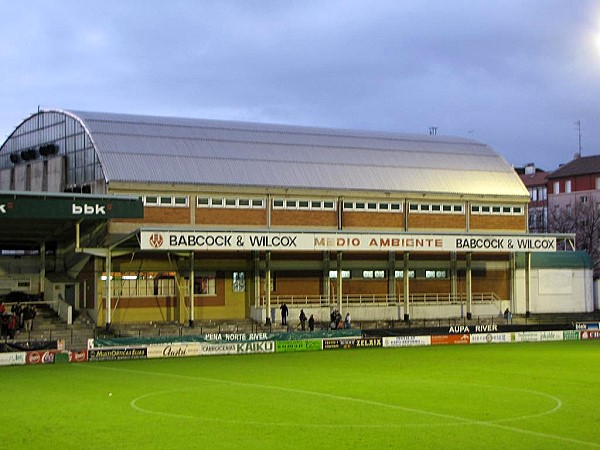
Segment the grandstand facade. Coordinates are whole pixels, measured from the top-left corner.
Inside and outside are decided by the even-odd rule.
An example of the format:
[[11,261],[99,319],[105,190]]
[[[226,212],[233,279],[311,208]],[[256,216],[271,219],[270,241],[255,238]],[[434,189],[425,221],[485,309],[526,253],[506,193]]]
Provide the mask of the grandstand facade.
[[[331,309],[350,311],[355,319],[381,320],[497,314],[507,308],[516,313],[534,313],[536,308],[587,312],[593,302],[587,265],[573,264],[574,281],[557,297],[540,286],[548,277],[537,276],[530,255],[573,249],[573,235],[528,235],[527,212],[529,193],[511,166],[488,145],[464,138],[220,121],[42,109],[20,123],[0,148],[0,192],[65,192],[96,196],[139,197],[143,202],[143,218],[115,218],[82,235],[77,228],[72,246],[56,253],[77,285],[73,307],[90,312],[100,324],[156,321],[187,322],[252,318],[264,322],[277,317],[280,305],[286,302],[293,318],[301,309],[326,322]],[[564,270],[564,256],[556,270]]]

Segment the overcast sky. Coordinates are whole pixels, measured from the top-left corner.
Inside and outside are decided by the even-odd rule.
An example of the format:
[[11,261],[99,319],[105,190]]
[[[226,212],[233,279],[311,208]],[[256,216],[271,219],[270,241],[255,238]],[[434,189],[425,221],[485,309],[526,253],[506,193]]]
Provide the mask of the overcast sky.
[[428,134],[430,127],[437,127],[437,134],[470,137],[490,145],[516,167],[531,162],[548,171],[572,159],[579,146],[577,120],[581,126],[582,155],[600,154],[600,1],[574,0],[363,0],[237,0],[138,0],[0,1],[0,138],[2,142],[22,120],[40,107],[290,124]]

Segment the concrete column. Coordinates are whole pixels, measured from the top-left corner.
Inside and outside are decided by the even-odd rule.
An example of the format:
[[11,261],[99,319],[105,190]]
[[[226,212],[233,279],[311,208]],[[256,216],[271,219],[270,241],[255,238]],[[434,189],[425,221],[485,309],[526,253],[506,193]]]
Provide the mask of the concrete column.
[[466,304],[467,310],[466,315],[469,320],[472,318],[472,258],[472,253],[466,253],[466,290],[467,306]]
[[259,252],[255,251],[253,257],[254,255],[254,302],[255,308],[260,308],[260,294],[261,296],[260,287],[260,256]]
[[266,255],[266,267],[265,274],[266,308],[266,319],[265,323],[267,325],[271,324],[271,252],[267,250]]
[[190,305],[189,320],[189,324],[190,328],[194,328],[195,312],[195,300],[194,296],[195,288],[195,254],[192,250],[190,253],[190,276],[189,291]]
[[450,283],[451,297],[453,301],[456,301],[457,297],[457,252],[450,252]]
[[328,250],[322,253],[323,259],[323,268],[322,293],[323,297],[326,301],[326,305],[330,305],[331,299],[331,295],[329,270],[330,256]]
[[525,284],[526,290],[525,288],[526,311],[526,317],[529,317],[531,313],[530,311],[531,289],[531,252],[525,253],[526,262],[525,267],[526,271],[525,278]]
[[343,287],[342,278],[342,252],[338,252],[337,255],[337,290],[338,310],[341,315],[342,313],[342,291]]
[[106,321],[106,325],[105,323],[106,330],[109,330],[111,325],[112,291],[112,281],[111,277],[112,267],[112,254],[110,248],[107,253],[106,262]]
[[410,300],[409,277],[409,253],[405,252],[403,255],[403,278],[404,300],[404,307],[405,305],[404,314],[404,321],[410,321]]
[[394,302],[397,297],[396,288],[395,265],[395,252],[389,252],[388,257],[388,297],[394,298]]

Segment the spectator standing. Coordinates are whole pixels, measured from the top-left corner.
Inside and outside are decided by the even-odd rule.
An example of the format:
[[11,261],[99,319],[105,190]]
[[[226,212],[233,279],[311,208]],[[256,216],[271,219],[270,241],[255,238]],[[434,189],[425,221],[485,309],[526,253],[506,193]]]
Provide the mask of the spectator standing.
[[23,309],[20,303],[19,301],[11,307],[11,312],[15,315],[16,319],[16,328],[20,330],[23,328]]
[[289,311],[287,306],[284,302],[280,307],[281,311],[281,315],[282,325],[287,325],[287,318]]
[[315,324],[315,320],[313,315],[311,314],[310,318],[308,319],[308,323],[309,329],[310,331],[314,331]]
[[299,317],[302,331],[305,331],[305,329],[307,318],[303,310],[302,308]]
[[33,329],[33,321],[35,317],[36,313],[35,308],[33,305],[26,305],[24,308],[23,312],[23,316],[24,326],[25,331],[32,331]]
[[346,329],[350,329],[351,327],[351,317],[349,312],[345,315],[344,326]]

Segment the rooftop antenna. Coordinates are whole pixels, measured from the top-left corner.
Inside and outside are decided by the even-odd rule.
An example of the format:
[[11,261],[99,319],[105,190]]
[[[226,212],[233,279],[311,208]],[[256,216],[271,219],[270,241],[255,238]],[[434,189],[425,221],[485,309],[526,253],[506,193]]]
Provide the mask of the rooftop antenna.
[[577,125],[578,135],[578,151],[577,156],[580,157],[581,155],[582,150],[581,137],[581,122],[582,121],[578,120],[575,123],[576,127]]

